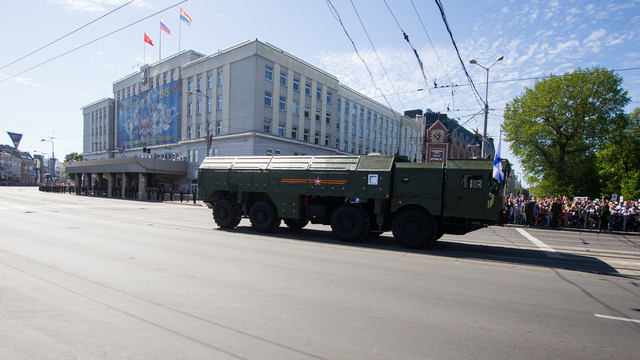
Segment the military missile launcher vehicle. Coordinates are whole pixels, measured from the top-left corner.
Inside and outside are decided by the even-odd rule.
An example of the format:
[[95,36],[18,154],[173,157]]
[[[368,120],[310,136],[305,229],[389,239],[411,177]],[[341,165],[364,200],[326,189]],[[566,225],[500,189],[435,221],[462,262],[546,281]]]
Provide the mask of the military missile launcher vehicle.
[[[493,161],[485,159],[449,159],[445,168],[441,163],[412,163],[395,156],[372,154],[359,156],[264,156],[206,157],[198,171],[199,198],[213,210],[213,218],[221,229],[234,229],[243,217],[249,217],[252,226],[257,232],[269,233],[279,227],[282,219],[289,228],[300,229],[309,223],[330,225],[336,237],[344,242],[361,242],[368,236],[390,231],[402,246],[413,249],[424,248],[432,244],[444,233],[463,234],[487,225],[500,223],[503,207],[503,185],[492,178]],[[503,170],[507,175],[510,169],[508,161],[502,160]]]

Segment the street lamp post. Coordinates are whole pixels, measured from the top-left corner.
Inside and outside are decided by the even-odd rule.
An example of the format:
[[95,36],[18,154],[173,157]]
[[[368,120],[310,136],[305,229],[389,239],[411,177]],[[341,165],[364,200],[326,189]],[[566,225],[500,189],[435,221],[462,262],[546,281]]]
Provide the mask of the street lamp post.
[[50,166],[51,166],[50,170],[52,178],[52,181],[54,181],[55,177],[55,162],[54,147],[54,143],[53,139],[55,139],[54,137],[50,137],[47,139],[43,139],[40,141],[45,142],[51,142],[52,146],[52,151],[50,161]]
[[503,60],[504,56],[500,55],[496,60],[491,66],[487,67],[480,64],[474,59],[470,60],[469,63],[477,65],[486,70],[486,87],[484,105],[484,129],[482,143],[481,151],[481,155],[484,159],[485,155],[485,147],[486,149],[485,143],[487,134],[488,112],[489,109],[488,104],[488,97],[489,75],[489,70],[498,62]]
[[[206,132],[206,153],[205,157],[209,156],[210,150],[210,145],[211,132],[209,120],[208,115],[208,109],[205,109]],[[211,98],[205,93],[200,90],[201,89],[196,89],[195,93],[187,90],[186,94],[191,95],[200,95],[204,96],[207,100],[207,106]]]

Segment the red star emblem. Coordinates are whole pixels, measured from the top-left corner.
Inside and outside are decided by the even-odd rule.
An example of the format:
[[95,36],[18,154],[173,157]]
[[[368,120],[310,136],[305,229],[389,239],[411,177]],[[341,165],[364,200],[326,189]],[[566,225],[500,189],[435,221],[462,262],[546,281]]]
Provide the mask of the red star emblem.
[[319,176],[316,180],[315,178],[315,185],[320,185],[321,183],[321,179],[320,181]]

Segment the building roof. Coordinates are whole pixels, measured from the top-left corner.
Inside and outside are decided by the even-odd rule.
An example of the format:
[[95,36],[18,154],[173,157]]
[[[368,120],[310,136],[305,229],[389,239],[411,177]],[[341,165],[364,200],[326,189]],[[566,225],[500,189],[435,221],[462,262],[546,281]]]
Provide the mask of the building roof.
[[7,145],[0,145],[0,153],[3,153],[2,152],[11,154],[13,156],[18,157],[22,159],[29,160],[33,160],[33,158],[30,154],[16,149],[15,147]]

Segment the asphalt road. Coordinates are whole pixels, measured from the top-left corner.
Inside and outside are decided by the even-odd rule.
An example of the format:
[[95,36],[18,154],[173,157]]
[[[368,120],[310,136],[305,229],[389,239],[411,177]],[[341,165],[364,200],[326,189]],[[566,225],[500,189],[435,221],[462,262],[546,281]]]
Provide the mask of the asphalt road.
[[329,227],[312,225],[295,232],[283,227],[268,236],[256,234],[244,218],[236,231],[218,230],[208,208],[184,203],[155,203],[38,192],[35,188],[4,187],[0,189],[0,359],[506,359],[637,359],[640,349],[640,237],[636,234],[612,234],[494,226],[462,236],[444,236],[433,248],[423,251],[408,251],[399,247],[389,233],[357,245],[340,243],[333,238]]

